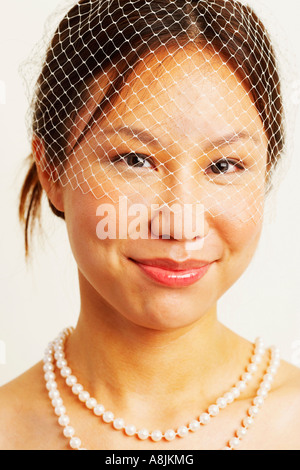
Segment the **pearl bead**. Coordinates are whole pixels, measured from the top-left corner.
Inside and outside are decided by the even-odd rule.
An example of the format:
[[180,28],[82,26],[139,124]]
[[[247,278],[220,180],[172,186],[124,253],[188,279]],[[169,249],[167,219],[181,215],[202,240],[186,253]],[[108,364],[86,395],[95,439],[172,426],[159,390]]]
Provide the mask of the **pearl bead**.
[[89,392],[83,391],[79,393],[79,400],[84,403],[88,400],[90,399],[90,395]]
[[247,384],[243,381],[242,380],[240,381],[236,384],[236,388],[238,388],[241,392],[245,391],[245,390],[247,386]]
[[227,402],[225,398],[223,397],[217,399],[217,405],[220,406],[218,407],[222,409],[226,408],[227,404]]
[[262,358],[261,354],[255,354],[251,359],[251,363],[252,363],[257,365],[261,363],[262,359]]
[[268,391],[262,388],[260,388],[257,393],[257,395],[263,398],[266,398],[268,395]]
[[55,359],[57,360],[64,359],[65,357],[64,353],[60,351],[56,351],[54,355]]
[[125,428],[125,432],[127,436],[132,436],[136,434],[136,427],[132,425],[127,425]]
[[54,367],[52,363],[46,363],[45,365],[44,363],[43,369],[45,373],[49,372],[53,372],[54,371]]
[[146,429],[142,429],[138,431],[138,436],[140,440],[144,440],[148,439],[149,435],[149,431]]
[[111,423],[114,419],[114,414],[112,412],[108,411],[106,411],[102,416],[103,421],[106,423]]
[[264,404],[264,400],[263,398],[258,396],[259,397],[255,397],[253,401],[253,404],[256,406],[260,407]]
[[87,408],[92,410],[93,409],[97,406],[97,400],[94,398],[89,398],[86,402],[86,404],[85,402]]
[[186,426],[182,426],[178,428],[177,432],[179,436],[183,438],[184,437],[189,433],[189,431],[187,427]]
[[262,344],[261,346],[260,345],[256,346],[256,347],[254,351],[254,354],[258,356],[262,356],[265,352],[265,348]]
[[267,371],[270,375],[274,375],[277,371],[277,368],[271,365],[271,366],[268,367]]
[[44,376],[46,382],[50,381],[54,381],[56,378],[55,374],[52,372],[47,372]]
[[274,378],[272,374],[269,374],[267,373],[264,378],[264,382],[267,382],[271,384],[274,380]]
[[114,429],[119,430],[123,429],[125,424],[123,419],[119,418],[118,418],[114,420],[113,425]]
[[253,364],[249,364],[247,367],[247,372],[249,372],[251,374],[255,373],[257,370],[257,365],[252,363]]
[[241,439],[244,438],[247,433],[247,429],[244,427],[240,427],[237,431],[237,437]]
[[240,439],[238,438],[232,438],[229,443],[229,444],[231,448],[235,448],[239,446],[240,442]]
[[73,437],[70,441],[70,447],[75,450],[79,449],[81,446],[81,440],[79,438]]
[[243,421],[243,424],[245,428],[247,428],[253,424],[253,418],[251,417],[245,417]]
[[67,361],[64,359],[60,360],[59,359],[56,363],[56,365],[58,369],[62,369],[67,366]]
[[70,418],[66,415],[61,415],[59,418],[58,423],[59,421],[60,426],[64,427],[68,426],[70,422]]
[[251,406],[248,411],[248,412],[251,417],[253,417],[257,416],[259,412],[259,408],[256,406]]
[[69,387],[73,387],[77,382],[77,378],[76,377],[71,375],[70,377],[69,375],[66,379],[66,383]]
[[161,440],[163,436],[161,431],[160,430],[156,430],[151,433],[151,439],[156,442],[157,442]]
[[279,367],[276,365],[271,364],[270,366],[272,370],[273,370],[272,375],[275,375],[277,372]]
[[76,383],[72,388],[72,390],[73,394],[78,395],[83,391],[83,386],[80,384]]
[[271,386],[269,382],[267,382],[263,381],[261,384],[260,388],[263,390],[269,391],[271,388]]
[[170,429],[165,432],[164,436],[167,441],[171,441],[175,439],[176,435],[175,431],[171,429]]
[[58,397],[60,398],[56,398],[52,400],[52,405],[54,408],[59,407],[63,405],[63,401],[62,398]]
[[49,391],[57,389],[57,385],[56,382],[52,381],[48,381],[46,385],[47,390]]
[[59,398],[60,396],[60,394],[58,390],[56,389],[54,389],[48,392],[50,393],[48,394],[50,399],[52,400],[56,398]]
[[93,410],[95,415],[98,416],[102,416],[104,414],[105,410],[104,406],[99,404],[95,406],[94,410]]
[[271,366],[275,368],[277,370],[280,364],[280,360],[278,359],[276,359],[272,361]]
[[252,379],[252,375],[248,372],[247,372],[243,374],[242,379],[243,381],[247,383]]
[[55,414],[58,416],[64,415],[66,412],[66,408],[63,406],[59,406],[55,408]]
[[66,426],[64,430],[63,429],[63,433],[66,438],[70,438],[74,436],[75,432],[74,428],[70,426]]
[[52,363],[52,355],[48,354],[50,355],[45,355],[43,359],[43,362],[46,363]]
[[276,346],[271,346],[270,350],[271,350],[272,355],[280,355],[280,349]]
[[208,409],[209,414],[213,417],[217,416],[219,413],[219,406],[215,405],[211,405]]
[[209,414],[207,413],[202,413],[200,417],[200,421],[202,425],[205,425],[209,423],[211,418]]
[[231,392],[233,395],[234,399],[235,399],[239,398],[240,394],[240,390],[236,387],[232,388]]
[[72,372],[70,368],[68,367],[63,367],[61,370],[61,376],[64,378],[66,378],[72,374]]
[[225,400],[226,400],[227,404],[231,404],[234,400],[234,397],[232,393],[231,392],[227,392],[224,396]]
[[196,420],[194,420],[189,423],[189,429],[193,432],[195,432],[199,430],[200,428],[200,422]]

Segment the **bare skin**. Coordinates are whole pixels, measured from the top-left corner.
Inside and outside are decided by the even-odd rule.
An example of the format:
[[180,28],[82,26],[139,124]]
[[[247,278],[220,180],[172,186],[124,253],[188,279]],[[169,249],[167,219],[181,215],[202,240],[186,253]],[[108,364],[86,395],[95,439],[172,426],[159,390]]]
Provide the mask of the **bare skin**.
[[[214,450],[223,448],[239,426],[254,396],[266,366],[265,359],[254,377],[250,387],[239,399],[224,410],[206,427],[184,439],[177,439],[171,443],[164,441],[156,443],[129,438],[121,433],[114,431],[110,425],[105,425],[82,405],[70,392],[62,380],[58,381],[67,410],[78,435],[87,449],[116,450]],[[59,426],[46,390],[42,370],[41,362],[20,377],[0,389],[1,419],[0,448],[6,450],[69,450],[68,443]],[[300,370],[282,361],[277,377],[261,411],[240,446],[239,450],[299,450],[300,446],[299,436],[300,406],[299,390],[300,386]],[[167,396],[157,398],[157,392],[150,389],[146,397],[136,394],[131,408],[123,407],[121,416],[128,416],[129,422],[158,426],[187,423],[187,419],[194,419],[214,399],[198,393],[183,393],[178,397],[178,390],[170,391]],[[111,409],[118,411],[118,398],[113,399],[113,394],[109,390]],[[240,362],[246,362],[251,348],[250,343],[242,341],[244,349],[247,353]],[[126,395],[120,392],[124,401],[132,402],[132,393]],[[229,375],[226,381],[222,375],[222,383],[231,386]],[[234,379],[238,378],[239,374],[231,374]],[[218,393],[227,390],[220,387]],[[199,398],[191,402],[191,396]],[[199,388],[203,385],[199,379]],[[158,409],[153,413],[156,404]]]
[[[78,267],[81,298],[81,310],[78,325],[67,343],[66,354],[74,373],[90,394],[127,423],[153,430],[175,428],[196,418],[239,380],[252,354],[253,345],[226,328],[217,320],[217,300],[231,287],[247,268],[254,254],[261,234],[267,153],[267,142],[262,123],[251,99],[239,81],[218,57],[203,61],[203,55],[177,55],[175,68],[172,60],[164,62],[166,72],[154,83],[151,66],[123,91],[126,98],[107,118],[99,132],[88,136],[75,151],[76,160],[81,162],[84,176],[81,185],[92,178],[97,196],[50,182],[46,174],[38,167],[40,181],[55,207],[65,213],[70,242]],[[138,170],[140,178],[147,183],[134,186],[131,170],[124,162],[115,163],[130,181],[135,196],[128,198],[130,203],[143,201],[149,203],[174,200],[188,202],[205,201],[206,215],[204,231],[205,243],[198,257],[211,263],[211,268],[204,278],[188,288],[169,288],[159,285],[142,273],[130,259],[173,257],[183,260],[188,259],[187,239],[176,239],[173,232],[171,239],[145,240],[99,240],[96,235],[96,211],[101,197],[102,202],[112,201],[107,196],[114,194],[114,201],[129,188],[125,178],[102,178],[105,171],[91,174],[95,157],[102,159],[105,168],[104,155],[116,153],[140,152],[162,164],[164,185],[151,165]],[[172,449],[222,449],[229,441],[245,416],[267,367],[266,355],[247,390],[199,432],[169,443],[163,441],[156,443],[131,439],[105,425],[72,396],[60,377],[57,382],[71,422],[86,448],[107,450]],[[68,443],[59,427],[46,391],[41,363],[0,390],[1,413],[0,422],[0,449],[68,449]],[[240,449],[300,449],[300,370],[283,362],[280,368],[271,392],[253,426],[241,444]],[[111,131],[111,126],[128,128],[137,121],[142,128],[169,139],[164,150]],[[207,176],[206,170],[212,161],[229,155],[240,155],[248,171],[231,168],[233,173]],[[42,144],[35,139],[33,148],[37,161],[44,158]],[[223,138],[230,130],[238,138],[225,144]],[[156,68],[162,59],[158,54],[153,60],[152,67]],[[88,102],[86,112],[93,112]],[[153,220],[148,220],[149,231]],[[145,88],[144,82],[153,84]]]

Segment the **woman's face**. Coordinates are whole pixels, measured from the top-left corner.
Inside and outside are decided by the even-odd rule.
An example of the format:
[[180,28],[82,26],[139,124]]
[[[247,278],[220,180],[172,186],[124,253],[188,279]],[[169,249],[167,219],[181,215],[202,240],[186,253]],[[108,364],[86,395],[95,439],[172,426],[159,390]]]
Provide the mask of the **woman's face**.
[[[267,141],[261,120],[249,95],[237,77],[217,55],[183,49],[175,54],[153,53],[137,67],[112,109],[89,131],[70,157],[70,164],[64,176],[73,182],[76,173],[77,190],[69,184],[63,188],[64,211],[71,245],[83,283],[100,303],[105,305],[113,314],[121,316],[134,324],[157,330],[167,330],[188,326],[200,319],[243,273],[253,256],[261,233],[265,190],[267,155]],[[179,262],[193,259],[208,265],[207,273],[197,281],[186,285],[166,284],[148,275],[135,260],[167,259]],[[169,238],[162,223],[167,212],[154,216],[150,208],[162,206],[168,211],[174,203],[182,209],[182,214],[188,213],[188,205],[195,208],[197,204],[202,208],[200,225],[193,236],[178,236],[174,220],[171,216]],[[72,147],[100,101],[105,87],[100,81],[91,88],[91,96],[72,131],[73,138]],[[137,224],[131,223],[138,215],[131,211],[134,204],[141,204],[147,210],[139,212],[139,219],[149,236],[136,237]],[[115,224],[115,230],[110,230],[107,240],[99,234],[99,223],[104,217],[110,228]],[[195,227],[195,215],[188,214]]]

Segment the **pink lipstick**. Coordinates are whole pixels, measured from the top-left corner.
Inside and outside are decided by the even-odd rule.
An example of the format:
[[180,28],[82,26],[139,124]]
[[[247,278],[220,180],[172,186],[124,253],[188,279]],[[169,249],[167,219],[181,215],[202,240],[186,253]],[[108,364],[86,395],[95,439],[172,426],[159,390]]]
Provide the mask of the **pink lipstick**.
[[160,284],[170,287],[184,287],[192,285],[205,276],[212,264],[211,262],[192,260],[180,263],[169,259],[154,259],[150,260],[133,260],[142,271],[149,277]]

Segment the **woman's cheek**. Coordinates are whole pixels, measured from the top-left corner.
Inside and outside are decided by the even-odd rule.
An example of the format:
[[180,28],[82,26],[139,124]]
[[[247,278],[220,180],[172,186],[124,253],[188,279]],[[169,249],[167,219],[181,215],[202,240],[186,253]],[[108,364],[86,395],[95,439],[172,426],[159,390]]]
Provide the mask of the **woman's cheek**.
[[215,220],[215,227],[221,239],[224,248],[223,265],[223,278],[226,285],[225,291],[242,275],[249,265],[255,253],[261,235],[263,223],[263,218],[261,210],[263,203],[262,201],[254,201],[249,197],[240,202],[238,213],[231,207]]
[[97,201],[91,193],[83,195],[80,189],[76,190],[69,190],[65,199],[65,217],[70,244],[75,258],[79,266],[87,259],[93,259],[96,255],[95,251],[97,248],[99,240],[96,233],[97,225],[97,218],[96,214],[97,210]]

